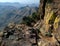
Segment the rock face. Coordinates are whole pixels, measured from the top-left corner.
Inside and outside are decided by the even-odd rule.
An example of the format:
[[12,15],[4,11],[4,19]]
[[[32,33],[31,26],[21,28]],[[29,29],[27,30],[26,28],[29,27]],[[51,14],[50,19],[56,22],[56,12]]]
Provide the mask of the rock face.
[[39,13],[40,17],[41,22],[40,22],[42,26],[40,26],[40,31],[41,31],[39,35],[40,37],[39,41],[40,39],[39,43],[38,41],[39,46],[60,46],[60,32],[59,34],[60,30],[60,0],[40,0],[40,6],[39,11],[40,15]]

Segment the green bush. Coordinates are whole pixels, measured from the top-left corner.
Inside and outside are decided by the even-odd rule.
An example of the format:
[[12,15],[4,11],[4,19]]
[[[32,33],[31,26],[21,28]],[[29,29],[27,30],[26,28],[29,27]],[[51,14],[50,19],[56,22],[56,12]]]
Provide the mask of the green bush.
[[23,22],[27,25],[31,25],[32,21],[33,23],[34,21],[30,16],[26,17],[26,15],[23,19]]
[[37,13],[34,12],[34,14],[33,12],[31,16],[24,16],[23,19],[23,23],[25,23],[27,25],[31,26],[31,23],[36,23],[36,22],[38,19]]
[[50,3],[54,0],[47,0],[47,3]]
[[33,19],[37,19],[37,14],[35,13],[33,13],[32,16]]
[[40,17],[37,15],[38,14],[34,12],[32,15],[33,20],[39,20]]

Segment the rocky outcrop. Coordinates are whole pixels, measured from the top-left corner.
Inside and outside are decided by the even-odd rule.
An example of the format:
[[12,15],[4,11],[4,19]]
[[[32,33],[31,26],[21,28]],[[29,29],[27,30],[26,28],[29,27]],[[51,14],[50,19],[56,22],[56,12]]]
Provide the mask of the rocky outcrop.
[[60,19],[60,15],[59,17],[60,13],[58,12],[60,12],[59,8],[60,10],[60,2],[59,4],[60,0],[40,0],[41,4],[40,2],[40,7],[39,11],[40,15],[40,21],[41,19],[40,24],[43,26],[40,26],[40,35],[39,33],[40,39],[39,40],[41,41],[38,42],[39,46],[60,46],[60,32],[59,34],[60,30],[59,31],[60,27],[60,23],[59,25]]
[[9,23],[8,26],[7,25],[4,29],[4,31],[0,32],[0,46],[37,46],[37,42],[38,44],[37,39],[37,35],[38,31],[37,33],[35,32],[39,30],[38,29],[34,29],[33,27],[26,26],[25,24],[21,24]]

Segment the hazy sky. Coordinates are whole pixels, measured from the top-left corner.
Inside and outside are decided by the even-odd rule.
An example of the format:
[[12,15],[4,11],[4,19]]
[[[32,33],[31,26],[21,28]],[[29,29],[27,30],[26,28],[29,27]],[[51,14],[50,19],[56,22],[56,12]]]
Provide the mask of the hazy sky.
[[26,3],[39,3],[39,0],[0,0],[0,2],[15,2]]

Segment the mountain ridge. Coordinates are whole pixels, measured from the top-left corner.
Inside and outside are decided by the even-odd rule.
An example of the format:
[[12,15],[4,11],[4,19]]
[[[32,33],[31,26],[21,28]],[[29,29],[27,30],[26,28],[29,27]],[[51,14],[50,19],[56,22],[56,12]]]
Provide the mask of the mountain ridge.
[[[36,6],[27,6],[29,5],[21,7],[19,6],[21,5],[17,5],[20,7],[10,6],[12,4],[8,5],[3,5],[3,7],[0,3],[0,27],[3,27],[3,24],[5,26],[10,22],[19,22],[17,21],[21,22],[23,17],[26,16],[32,15],[33,12],[37,12],[38,7]],[[15,4],[14,3],[14,5],[15,5]]]

